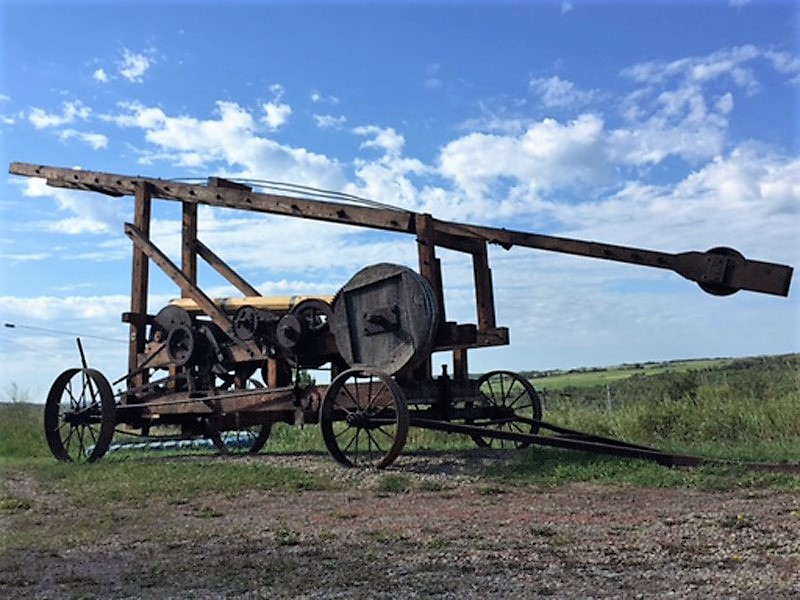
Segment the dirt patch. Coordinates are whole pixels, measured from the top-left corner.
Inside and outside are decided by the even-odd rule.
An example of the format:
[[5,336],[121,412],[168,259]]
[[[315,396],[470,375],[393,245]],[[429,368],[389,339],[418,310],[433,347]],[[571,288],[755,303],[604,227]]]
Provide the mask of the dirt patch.
[[[480,470],[494,458],[475,452],[403,456],[391,472],[341,470],[326,455],[266,456],[240,459],[298,466],[344,483],[338,490],[277,493],[251,491],[237,497],[217,495],[168,504],[154,499],[151,505],[112,515],[113,523],[99,523],[108,533],[85,544],[66,537],[26,550],[0,548],[0,597],[202,598],[239,597],[367,598],[395,597],[490,598],[533,597],[796,597],[800,592],[800,497],[792,494],[743,491],[718,493],[679,489],[622,488],[577,484],[552,488],[502,485],[480,476]],[[7,538],[14,514],[29,500],[58,510],[57,497],[48,497],[25,479],[6,482],[6,496],[21,501],[0,516],[0,531]],[[47,525],[32,519],[29,527]]]

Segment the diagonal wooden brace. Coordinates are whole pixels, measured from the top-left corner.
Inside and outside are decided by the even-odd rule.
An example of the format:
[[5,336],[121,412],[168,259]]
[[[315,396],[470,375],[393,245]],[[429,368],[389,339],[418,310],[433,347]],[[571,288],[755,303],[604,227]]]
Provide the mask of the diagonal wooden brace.
[[125,223],[125,233],[142,252],[150,259],[169,277],[180,287],[187,292],[187,296],[194,300],[197,304],[226,335],[246,352],[253,359],[258,358],[263,352],[251,341],[240,340],[235,334],[233,324],[224,311],[214,303],[212,299],[190,281],[188,277],[139,230],[134,224]]

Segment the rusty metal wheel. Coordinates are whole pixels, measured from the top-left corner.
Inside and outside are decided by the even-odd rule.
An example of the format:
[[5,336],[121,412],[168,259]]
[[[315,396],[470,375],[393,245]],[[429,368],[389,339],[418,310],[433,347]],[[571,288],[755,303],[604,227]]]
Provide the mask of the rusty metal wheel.
[[[208,437],[217,451],[221,454],[258,454],[263,448],[271,433],[271,423],[260,424],[233,430],[217,430],[211,421],[206,421],[206,428]],[[260,381],[253,379],[247,379],[244,389],[257,389],[265,387]]]
[[320,426],[324,442],[332,457],[345,466],[368,466],[376,468],[385,468],[395,460],[404,447],[409,427],[409,413],[404,392],[392,377],[384,373],[368,369],[351,369],[341,373],[330,385],[322,401],[320,409]]
[[93,462],[102,457],[108,449],[112,440],[116,423],[116,409],[113,391],[107,379],[98,370],[74,368],[65,371],[55,380],[48,393],[44,413],[45,436],[50,449],[56,459],[66,462]]
[[271,433],[271,424],[267,423],[237,430],[217,431],[209,428],[209,438],[216,449],[221,454],[257,454],[262,450],[268,439]]
[[[541,400],[531,383],[520,375],[509,371],[492,371],[481,376],[478,381],[479,398],[476,404],[488,413],[488,418],[477,420],[473,424],[492,429],[522,433],[538,433],[542,412]],[[479,447],[515,448],[526,448],[530,443],[496,439],[487,436],[473,435],[472,438]]]

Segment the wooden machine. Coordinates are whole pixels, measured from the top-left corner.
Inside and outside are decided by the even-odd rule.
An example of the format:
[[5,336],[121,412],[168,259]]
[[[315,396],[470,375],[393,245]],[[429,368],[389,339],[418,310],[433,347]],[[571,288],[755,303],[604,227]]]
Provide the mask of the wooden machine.
[[[10,173],[46,179],[48,185],[135,198],[134,222],[124,225],[133,247],[130,311],[121,316],[130,327],[129,355],[126,375],[115,383],[124,386],[117,394],[103,374],[85,365],[65,371],[54,381],[45,405],[45,432],[50,449],[58,460],[94,461],[107,452],[117,427],[147,436],[153,428],[168,425],[182,437],[208,436],[223,450],[227,432],[251,432],[246,447],[256,453],[266,442],[272,422],[318,423],[328,450],[339,463],[387,467],[402,451],[410,425],[467,434],[480,446],[507,442],[519,448],[533,443],[656,460],[665,464],[695,464],[698,460],[560,428],[543,422],[540,398],[528,380],[510,371],[494,371],[472,380],[467,361],[469,349],[509,344],[508,328],[497,325],[487,245],[520,246],[672,270],[714,295],[723,296],[742,290],[788,296],[792,267],[750,260],[731,248],[674,254],[440,220],[431,215],[346,201],[264,193],[232,181],[211,177],[204,185],[13,162]],[[326,221],[409,234],[417,241],[419,271],[395,264],[373,264],[357,272],[333,297],[265,298],[198,238],[198,204]],[[477,322],[457,324],[446,319],[438,247],[464,253],[472,257]],[[155,199],[181,202],[183,222],[180,265],[176,264],[150,240],[151,206]],[[179,287],[181,298],[153,312],[148,307],[149,265],[154,264]],[[197,282],[198,257],[206,262],[242,294],[237,298],[211,299]],[[317,385],[302,381],[301,373],[325,365],[331,369],[331,384]],[[452,372],[432,373],[431,354],[444,351],[452,352]]]

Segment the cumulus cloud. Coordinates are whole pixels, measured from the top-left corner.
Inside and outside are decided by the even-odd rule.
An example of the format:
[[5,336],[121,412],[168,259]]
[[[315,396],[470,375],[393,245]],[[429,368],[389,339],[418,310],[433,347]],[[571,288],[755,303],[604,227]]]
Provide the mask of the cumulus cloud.
[[102,134],[77,131],[73,129],[66,129],[60,133],[59,138],[64,141],[75,138],[87,144],[95,150],[104,149],[108,147],[108,137]]
[[36,107],[32,108],[28,114],[28,121],[37,129],[41,129],[60,126],[73,123],[77,120],[87,120],[91,114],[91,109],[78,100],[63,103],[62,108],[60,113],[48,113],[44,109]]
[[401,153],[406,139],[393,128],[383,128],[372,125],[370,126],[360,126],[353,129],[353,132],[358,135],[370,138],[361,143],[361,148],[373,148],[383,150],[387,155],[397,156]]
[[92,76],[94,80],[95,80],[101,83],[106,83],[109,81],[109,77],[103,68],[99,68],[94,71]]
[[275,103],[271,102],[263,104],[263,109],[265,114],[262,120],[267,126],[274,130],[280,128],[288,119],[292,113],[292,109],[289,105],[282,103]]
[[118,72],[123,78],[132,83],[141,83],[147,71],[152,67],[153,63],[152,52],[146,53],[136,53],[125,47],[122,58],[117,64]]
[[440,172],[455,181],[468,195],[479,196],[487,190],[487,186],[499,178],[513,178],[533,188],[546,191],[558,186],[570,186],[589,183],[602,184],[606,178],[607,162],[603,155],[604,121],[596,115],[585,114],[565,124],[553,119],[548,119],[532,124],[521,135],[495,135],[479,133],[469,134],[447,144],[440,153]]
[[122,104],[120,114],[102,115],[102,119],[123,127],[142,128],[146,140],[152,147],[141,151],[140,161],[147,163],[165,161],[179,166],[197,169],[206,168],[219,161],[239,177],[259,179],[278,179],[299,182],[309,185],[340,190],[344,182],[341,165],[335,160],[321,154],[281,144],[262,134],[259,120],[250,112],[236,103],[219,101],[216,105],[215,118],[203,119],[182,115],[174,116],[166,114],[161,108],[134,103]]
[[88,196],[83,192],[51,187],[46,185],[46,180],[38,178],[31,178],[21,181],[23,196],[34,198],[52,198],[56,203],[56,218],[31,223],[32,227],[41,230],[72,235],[97,234],[120,231],[126,216],[124,208],[117,202],[106,197]]

